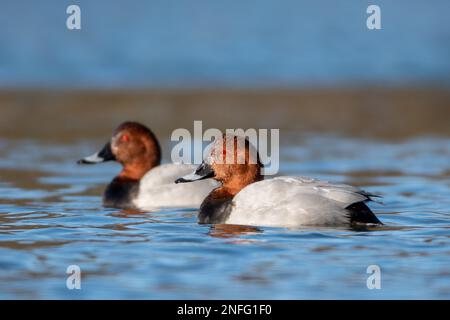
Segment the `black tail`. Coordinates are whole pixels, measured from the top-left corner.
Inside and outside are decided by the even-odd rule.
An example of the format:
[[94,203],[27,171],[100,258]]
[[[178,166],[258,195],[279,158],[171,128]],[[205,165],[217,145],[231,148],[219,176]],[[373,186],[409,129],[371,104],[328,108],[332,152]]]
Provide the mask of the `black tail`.
[[382,223],[375,215],[367,205],[363,202],[359,202],[351,205],[346,208],[349,211],[350,215],[350,222],[353,223],[378,224],[382,225]]

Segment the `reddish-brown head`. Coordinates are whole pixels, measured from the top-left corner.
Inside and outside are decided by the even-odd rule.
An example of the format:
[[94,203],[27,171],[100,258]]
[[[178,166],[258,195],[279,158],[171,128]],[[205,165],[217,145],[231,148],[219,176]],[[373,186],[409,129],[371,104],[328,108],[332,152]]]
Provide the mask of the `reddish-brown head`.
[[77,163],[87,164],[91,164],[109,161],[116,161],[122,164],[123,169],[119,176],[120,177],[136,180],[140,179],[147,172],[152,168],[159,165],[161,160],[161,150],[158,142],[152,131],[142,124],[135,122],[124,122],[115,130],[111,139],[101,151],[89,157],[82,159]]
[[209,156],[199,167],[194,174],[178,179],[177,182],[188,182],[211,177],[222,183],[221,189],[229,194],[233,195],[237,193],[246,186],[254,182],[262,180],[261,169],[262,165],[256,150],[246,139],[230,135],[223,135],[222,139],[217,140],[212,147]]

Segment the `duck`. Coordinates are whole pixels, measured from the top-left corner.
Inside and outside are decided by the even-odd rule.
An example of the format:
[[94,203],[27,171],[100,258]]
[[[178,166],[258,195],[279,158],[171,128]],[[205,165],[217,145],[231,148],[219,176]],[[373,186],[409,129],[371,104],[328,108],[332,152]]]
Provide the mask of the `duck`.
[[[221,184],[209,193],[200,206],[197,220],[201,224],[227,224],[266,227],[300,228],[309,226],[328,227],[337,227],[361,225],[382,225],[382,223],[367,205],[376,196],[356,187],[344,184],[334,184],[329,182],[307,177],[285,176],[279,176],[266,180],[261,173],[262,166],[257,151],[247,139],[239,140],[237,136],[224,134],[221,138],[216,140],[212,145],[209,155],[195,171],[189,175],[178,178],[175,183],[183,183],[196,182],[211,178]],[[224,161],[230,157],[232,161]]]
[[173,181],[181,175],[187,174],[195,169],[197,165],[169,163],[161,165],[161,147],[154,133],[147,127],[139,122],[127,121],[119,125],[114,131],[111,138],[100,151],[79,160],[77,164],[96,164],[111,161],[116,161],[122,166],[122,170],[107,186],[103,196],[103,206],[108,207],[122,209],[155,210],[166,208],[194,208],[198,209],[203,200],[218,184],[213,181],[199,181],[192,185],[177,185]]

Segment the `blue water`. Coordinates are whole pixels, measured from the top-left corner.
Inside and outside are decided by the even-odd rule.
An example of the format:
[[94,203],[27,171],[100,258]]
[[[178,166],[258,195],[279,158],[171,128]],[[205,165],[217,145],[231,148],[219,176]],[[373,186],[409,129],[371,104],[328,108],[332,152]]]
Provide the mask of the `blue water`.
[[[253,0],[249,1],[231,0],[116,0],[38,1],[16,0],[0,0],[0,87],[154,87],[204,87],[317,86],[385,84],[450,84],[450,31],[449,22],[450,2],[446,0],[378,0],[374,1],[362,0],[345,1],[327,0]],[[66,7],[71,4],[78,4],[81,9],[81,31],[69,31],[66,27]],[[366,26],[368,4],[380,5],[382,30],[370,31]]]
[[[80,141],[76,143],[56,143],[34,140],[0,140],[0,298],[37,298],[175,299],[246,298],[278,299],[327,298],[358,299],[425,298],[450,299],[450,161],[450,142],[448,138],[424,137],[394,142],[311,135],[285,135],[281,148],[281,174],[304,175],[357,185],[383,196],[383,204],[373,203],[371,207],[385,224],[384,228],[362,231],[328,228],[308,228],[297,230],[277,228],[227,228],[196,224],[196,211],[184,210],[138,213],[106,209],[101,206],[101,194],[105,185],[119,169],[115,163],[79,168],[74,161],[99,147],[97,141]],[[82,271],[81,290],[67,290],[65,269],[70,265],[78,265]],[[381,289],[369,290],[366,285],[368,265],[378,265],[381,269]]]

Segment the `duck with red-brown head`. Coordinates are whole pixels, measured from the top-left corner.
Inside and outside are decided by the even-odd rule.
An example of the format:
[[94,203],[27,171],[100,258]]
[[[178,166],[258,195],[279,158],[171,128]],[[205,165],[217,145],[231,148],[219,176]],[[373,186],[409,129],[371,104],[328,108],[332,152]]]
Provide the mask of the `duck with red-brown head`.
[[262,165],[255,148],[245,138],[229,135],[223,135],[222,139],[218,140],[212,145],[209,156],[197,169],[193,175],[180,178],[175,181],[179,183],[196,181],[212,177],[220,183],[220,187],[213,190],[204,200],[200,208],[199,219],[200,223],[224,223],[229,215],[233,198],[244,188],[253,183],[263,179],[261,172]]
[[157,139],[151,130],[142,124],[135,122],[124,122],[115,129],[110,140],[101,151],[78,161],[79,164],[95,164],[108,161],[115,161],[122,165],[122,170],[107,187],[103,199],[104,205],[108,207],[123,208],[136,208],[140,209],[166,207],[179,207],[190,206],[197,207],[205,193],[209,192],[215,186],[210,182],[200,184],[198,190],[181,188],[173,183],[173,178],[181,172],[187,172],[193,168],[189,165],[181,165],[169,164],[161,165],[161,149]]
[[333,184],[315,179],[299,177],[279,177],[264,180],[261,173],[262,165],[256,150],[248,141],[234,136],[225,135],[213,144],[209,155],[193,174],[177,179],[177,183],[196,181],[212,177],[222,185],[215,189],[205,198],[200,207],[199,218],[199,223],[226,224],[257,226],[287,227],[318,226],[337,226],[357,224],[382,224],[364,202],[370,201],[373,195],[354,187],[346,185]]

